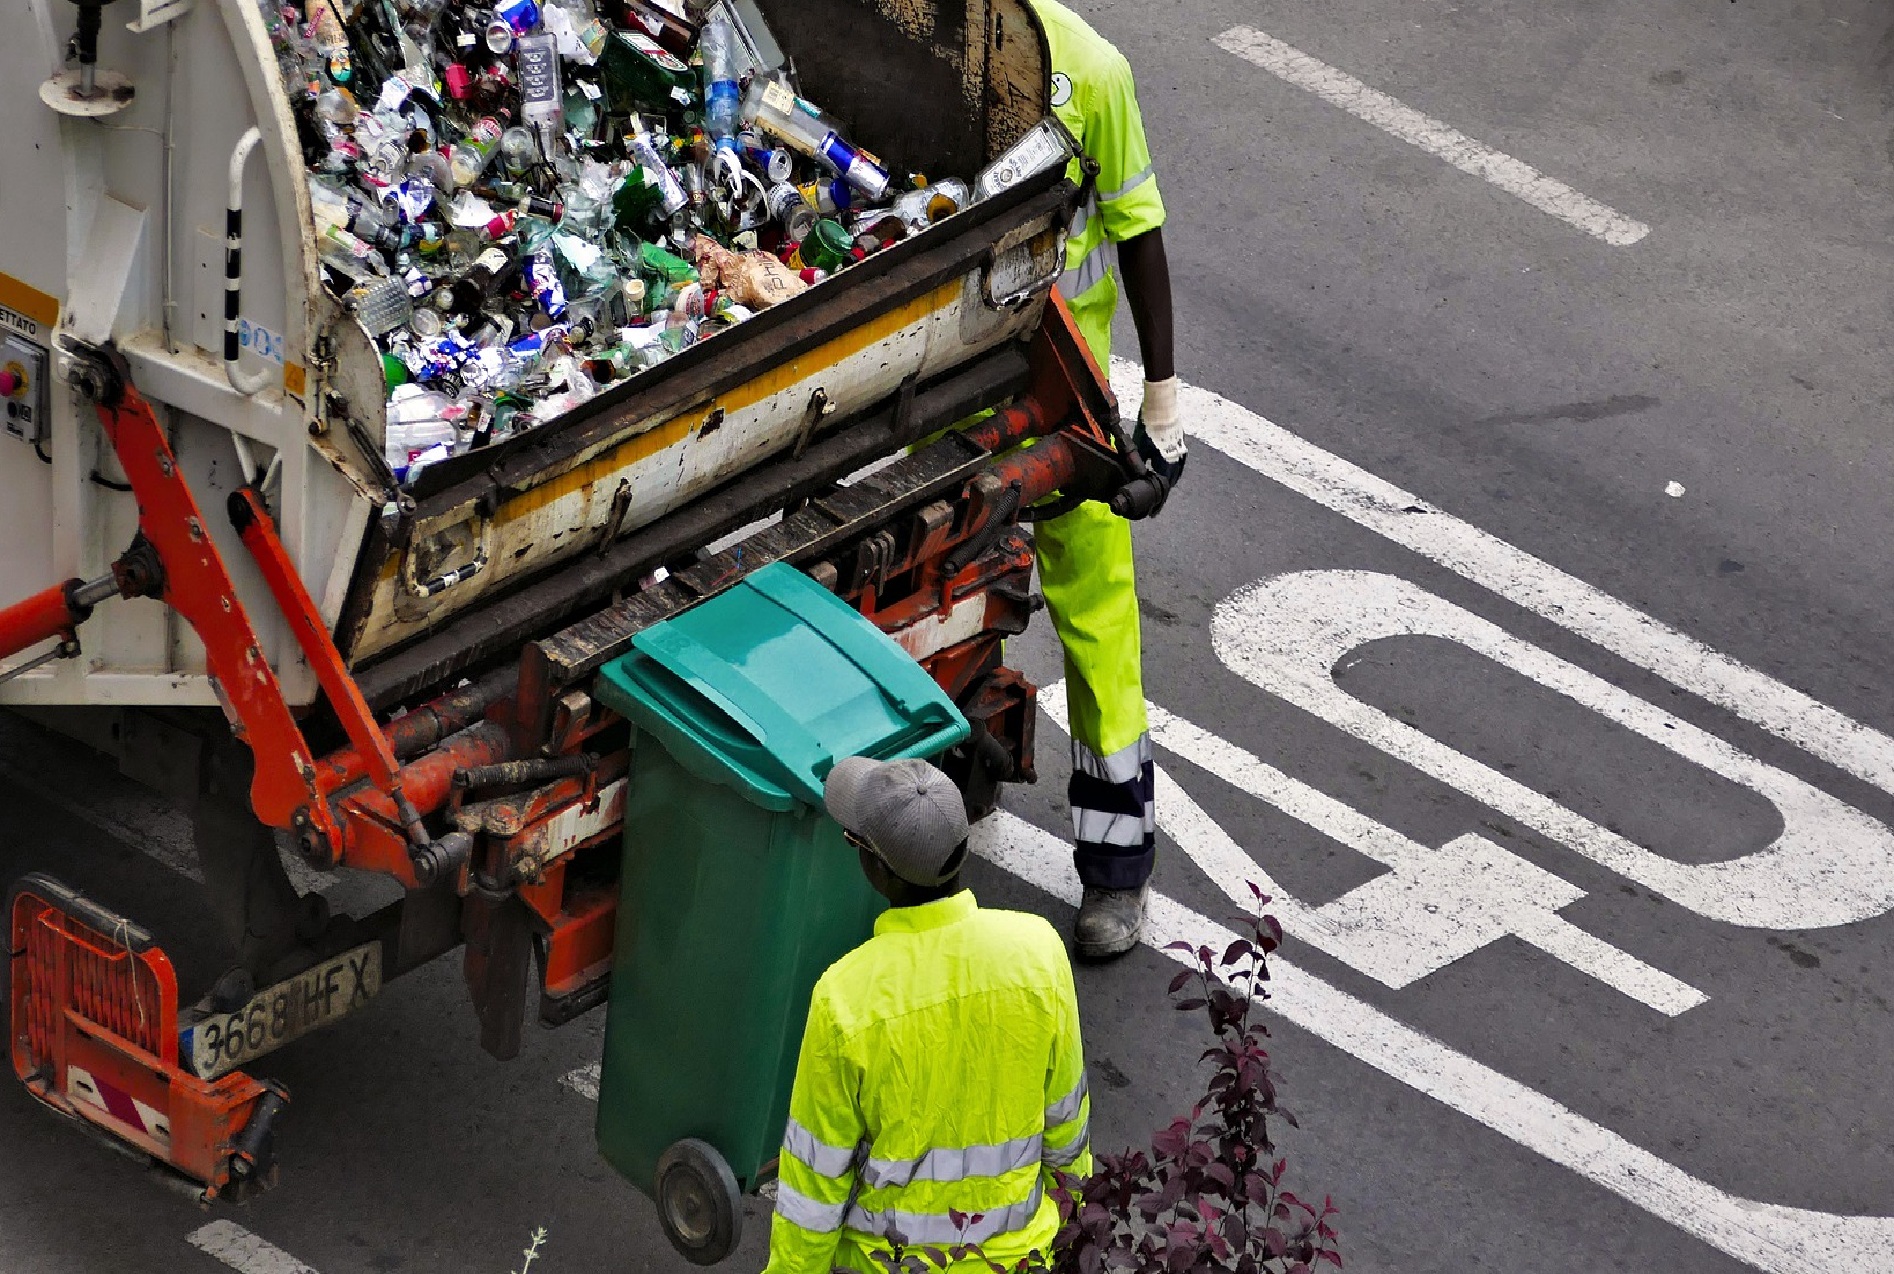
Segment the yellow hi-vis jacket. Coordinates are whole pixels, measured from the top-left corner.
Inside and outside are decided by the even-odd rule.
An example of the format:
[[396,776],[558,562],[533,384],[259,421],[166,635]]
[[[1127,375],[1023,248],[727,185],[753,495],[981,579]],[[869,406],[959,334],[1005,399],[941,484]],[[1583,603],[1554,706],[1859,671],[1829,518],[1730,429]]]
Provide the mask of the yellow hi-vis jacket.
[[[1051,101],[1056,115],[1078,140],[1084,153],[1100,166],[1094,198],[1075,218],[1068,240],[1067,268],[1058,284],[1101,370],[1109,363],[1111,326],[1119,295],[1116,244],[1163,226],[1166,213],[1148,146],[1131,67],[1120,51],[1058,0],[1031,0],[1047,38],[1051,70]],[[1079,180],[1078,160],[1068,175]]]
[[[1047,1192],[1051,1169],[1090,1174],[1089,1107],[1072,975],[1063,942],[1048,922],[1034,915],[979,908],[971,892],[962,891],[943,900],[884,912],[871,939],[827,969],[814,991],[791,1097],[766,1274],[828,1274],[833,1267],[876,1272],[870,1252],[888,1250],[895,1236],[909,1247],[979,1242],[990,1257],[1008,1266],[1048,1244],[1058,1228],[1057,1206]],[[950,1211],[979,1219],[957,1227]]]

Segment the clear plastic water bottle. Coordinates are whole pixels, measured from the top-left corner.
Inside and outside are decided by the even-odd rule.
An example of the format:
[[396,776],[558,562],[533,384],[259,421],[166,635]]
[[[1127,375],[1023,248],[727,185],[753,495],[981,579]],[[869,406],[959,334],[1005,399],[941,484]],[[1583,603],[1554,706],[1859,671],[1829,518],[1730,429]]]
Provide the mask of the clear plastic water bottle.
[[718,13],[703,28],[700,46],[703,63],[705,129],[719,151],[737,152],[737,132],[741,125],[742,104],[738,82],[736,36],[727,19]]

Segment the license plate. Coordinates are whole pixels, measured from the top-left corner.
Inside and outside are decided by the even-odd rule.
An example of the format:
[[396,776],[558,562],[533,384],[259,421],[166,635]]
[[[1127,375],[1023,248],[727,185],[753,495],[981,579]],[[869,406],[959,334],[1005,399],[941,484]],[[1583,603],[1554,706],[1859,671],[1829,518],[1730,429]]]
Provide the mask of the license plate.
[[233,1012],[216,1014],[182,1031],[181,1050],[196,1075],[212,1080],[366,1004],[381,988],[381,943],[368,943],[256,993],[248,1002]]

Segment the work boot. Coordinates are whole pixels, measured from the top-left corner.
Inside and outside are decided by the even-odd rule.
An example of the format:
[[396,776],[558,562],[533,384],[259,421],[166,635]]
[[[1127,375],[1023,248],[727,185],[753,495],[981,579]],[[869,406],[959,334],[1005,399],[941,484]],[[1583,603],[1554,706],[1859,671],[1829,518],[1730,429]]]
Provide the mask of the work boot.
[[1147,885],[1132,889],[1109,889],[1086,886],[1074,929],[1076,951],[1080,957],[1090,960],[1102,960],[1122,955],[1138,943],[1145,915],[1148,889]]

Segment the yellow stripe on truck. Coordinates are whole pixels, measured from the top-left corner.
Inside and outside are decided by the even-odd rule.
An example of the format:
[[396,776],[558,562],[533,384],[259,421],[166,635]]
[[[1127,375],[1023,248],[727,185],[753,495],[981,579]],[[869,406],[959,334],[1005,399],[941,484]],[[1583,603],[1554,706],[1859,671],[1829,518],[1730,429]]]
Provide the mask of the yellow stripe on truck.
[[528,491],[503,505],[496,522],[503,527],[683,440],[697,430],[716,409],[731,414],[765,400],[807,378],[811,365],[817,368],[834,365],[954,303],[960,296],[963,281],[959,278],[880,317],[852,329],[808,353],[791,360],[742,384],[700,411],[677,416],[627,440],[567,472]]
[[34,288],[14,277],[0,273],[0,306],[13,310],[49,329],[57,326],[60,306],[57,298]]

